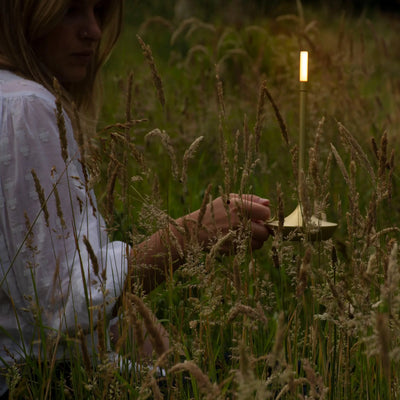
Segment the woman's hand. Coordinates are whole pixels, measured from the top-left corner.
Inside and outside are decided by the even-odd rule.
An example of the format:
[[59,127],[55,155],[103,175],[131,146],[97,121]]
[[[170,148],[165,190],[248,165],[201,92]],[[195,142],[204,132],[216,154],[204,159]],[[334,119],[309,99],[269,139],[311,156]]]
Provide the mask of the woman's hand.
[[[237,194],[230,194],[229,196],[219,197],[207,205],[204,214],[199,209],[188,216],[191,220],[200,220],[200,228],[198,232],[198,238],[201,243],[206,246],[216,238],[225,235],[230,231],[234,231],[244,227],[250,229],[251,239],[251,247],[258,250],[268,238],[270,233],[265,223],[269,219],[271,214],[268,200],[255,195],[245,194],[241,196]],[[227,243],[222,249],[226,251],[232,248],[232,243]]]
[[[168,270],[167,266],[172,266],[175,271],[183,261],[183,250],[191,239],[195,239],[205,248],[213,245],[217,240],[231,232],[235,233],[243,229],[244,232],[248,232],[251,239],[251,249],[259,249],[268,238],[270,233],[266,223],[270,218],[269,200],[253,195],[246,194],[241,196],[233,193],[228,196],[221,196],[212,201],[205,207],[178,219],[166,229],[161,229],[131,251],[130,264],[130,276],[141,281],[146,292],[150,292],[165,279]],[[235,234],[231,235],[218,250],[223,253],[228,253],[235,249]],[[127,287],[130,287],[130,279],[127,279]],[[188,231],[191,236],[187,237]]]

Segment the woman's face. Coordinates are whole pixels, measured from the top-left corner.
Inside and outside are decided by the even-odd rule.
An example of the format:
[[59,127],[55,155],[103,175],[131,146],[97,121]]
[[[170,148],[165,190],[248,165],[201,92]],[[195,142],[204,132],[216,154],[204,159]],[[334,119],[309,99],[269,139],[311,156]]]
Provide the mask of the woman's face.
[[104,8],[104,1],[100,0],[71,0],[66,13],[63,18],[49,33],[38,40],[34,44],[34,48],[40,59],[61,83],[77,83],[83,81],[87,75],[89,65],[94,57],[95,51],[102,35],[101,24]]

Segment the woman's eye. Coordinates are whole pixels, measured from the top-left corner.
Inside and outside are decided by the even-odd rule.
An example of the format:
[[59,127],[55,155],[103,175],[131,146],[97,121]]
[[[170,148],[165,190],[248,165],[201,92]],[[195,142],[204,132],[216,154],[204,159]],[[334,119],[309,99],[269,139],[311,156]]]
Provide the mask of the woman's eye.
[[80,10],[79,6],[75,5],[70,5],[72,6],[69,6],[66,12],[66,16],[74,16],[78,15]]
[[103,1],[101,1],[97,3],[94,8],[94,13],[98,19],[98,20],[103,21],[104,16],[105,12],[105,6]]
[[93,13],[99,23],[102,23],[105,17],[106,11],[105,1],[99,1],[95,3],[95,4],[91,6],[87,5],[86,6],[79,1],[72,1],[67,9],[65,16],[69,18],[73,18],[85,15],[91,13]]

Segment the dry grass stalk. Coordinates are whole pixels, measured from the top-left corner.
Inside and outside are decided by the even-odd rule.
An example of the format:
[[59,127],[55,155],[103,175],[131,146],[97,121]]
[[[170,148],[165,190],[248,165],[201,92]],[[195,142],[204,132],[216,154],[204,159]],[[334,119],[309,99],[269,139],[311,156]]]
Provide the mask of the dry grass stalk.
[[96,330],[97,332],[98,342],[97,347],[99,351],[100,360],[104,361],[106,359],[107,355],[107,347],[105,334],[104,329],[105,329],[104,320],[104,315],[105,311],[103,307],[100,307],[98,311],[98,317]]
[[[59,276],[60,270],[60,263],[59,258],[56,259],[55,270],[53,275],[52,284],[52,289],[50,298],[52,304],[55,304],[56,300],[58,303],[59,299],[58,300],[59,293],[59,287],[57,283],[58,281],[59,283],[60,274]],[[57,298],[56,295],[56,291],[57,293]]]
[[[184,259],[184,247],[185,243],[181,245],[175,233],[171,228],[171,225],[178,232],[181,234],[185,234],[185,228],[183,228],[175,222],[172,218],[168,217],[168,227],[162,233],[161,238],[165,247],[169,249],[174,248],[178,254],[181,259]],[[185,242],[185,236],[184,239]]]
[[75,130],[74,130],[79,149],[80,155],[80,161],[85,181],[85,185],[87,185],[89,181],[89,177],[87,168],[86,167],[86,147],[85,138],[83,134],[81,123],[81,121],[78,110],[75,103],[73,103],[72,106],[74,117],[75,126]]
[[317,400],[318,399],[322,400],[326,398],[326,395],[328,391],[328,388],[325,388],[324,382],[322,377],[317,375],[314,370],[311,366],[309,360],[305,359],[303,361],[303,368],[306,374],[307,379],[310,386],[310,398]]
[[150,46],[146,45],[146,44],[138,34],[137,38],[150,68],[152,74],[153,82],[157,91],[159,101],[163,108],[165,105],[165,98],[163,86],[162,81],[155,64],[152,52]]
[[[388,159],[387,149],[388,145],[387,132],[385,131],[381,138],[380,148],[378,154],[378,160],[379,164],[378,169],[378,194],[380,199],[387,198],[391,189],[391,179],[393,170],[392,167],[394,163],[394,153],[392,150],[391,156],[389,162]],[[388,169],[389,173],[387,174]]]
[[53,186],[53,190],[55,198],[56,204],[56,210],[58,218],[59,218],[62,229],[66,229],[67,228],[66,223],[64,219],[63,212],[61,207],[61,203],[58,190],[57,187],[58,186],[54,184]]
[[144,345],[145,341],[142,324],[137,317],[136,309],[132,303],[132,302],[128,300],[127,296],[123,296],[123,305],[124,315],[123,320],[121,325],[122,329],[122,335],[118,339],[116,345],[116,349],[118,353],[120,352],[122,347],[126,342],[132,331],[133,333],[135,346],[134,350],[138,352],[139,359],[136,361],[140,362],[140,359],[144,358]]
[[364,236],[366,241],[365,244],[364,249],[366,250],[369,246],[371,242],[371,233],[374,232],[376,224],[377,212],[377,202],[376,193],[374,192],[370,201],[366,219],[364,227]]
[[216,256],[219,252],[223,245],[227,242],[232,240],[235,236],[235,232],[231,231],[228,232],[228,233],[223,236],[219,237],[219,238],[215,244],[210,248],[210,250],[206,256],[205,266],[207,271],[210,271],[212,266],[213,261],[214,261]]
[[238,173],[239,165],[240,167],[239,160],[239,144],[240,132],[241,131],[237,130],[235,136],[234,146],[233,163],[232,167],[233,171],[232,172],[232,178],[234,185],[237,183]]
[[263,81],[259,90],[259,94],[257,107],[255,127],[254,126],[255,145],[255,149],[257,153],[259,149],[259,143],[261,138],[261,134],[263,122],[265,117],[264,108],[265,102],[265,98],[268,92],[266,88],[266,81]]
[[371,140],[371,144],[373,152],[377,160],[379,160],[379,151],[378,146],[374,137],[372,137]]
[[176,156],[174,147],[172,143],[172,141],[169,135],[163,130],[156,128],[151,131],[146,135],[146,139],[153,137],[159,137],[161,140],[161,142],[166,150],[171,162],[172,173],[174,178],[177,179],[178,175],[178,168]]
[[129,131],[130,126],[129,123],[132,119],[131,113],[132,101],[132,97],[133,77],[133,73],[131,70],[128,75],[128,81],[126,95],[126,103],[125,114],[126,126],[124,130]]
[[346,307],[344,303],[343,302],[342,296],[340,296],[339,292],[336,285],[335,284],[330,278],[326,276],[326,279],[328,283],[330,290],[337,305],[337,308],[339,312],[343,313],[346,309]]
[[[140,386],[139,397],[138,395],[137,400],[147,399],[151,398],[153,400],[160,400],[164,399],[164,397],[156,380],[153,375],[154,374],[148,373],[147,376],[146,382]],[[150,389],[151,393],[147,391]],[[152,392],[152,398],[151,396],[150,398],[151,394]]]
[[277,231],[281,233],[283,230],[285,216],[284,211],[284,199],[283,194],[280,183],[277,183],[276,189],[277,197],[277,201],[278,205],[277,209],[278,225],[279,230]]
[[191,160],[195,155],[198,149],[200,144],[204,138],[203,136],[200,136],[192,142],[192,143],[189,147],[185,152],[183,157],[182,166],[181,178],[181,182],[185,187],[187,180],[187,172],[189,160]]
[[239,346],[239,361],[241,378],[245,381],[251,380],[254,379],[253,371],[252,371],[251,367],[251,363],[248,354],[249,349],[247,347],[244,342],[244,338],[241,339]]
[[278,269],[280,268],[280,261],[279,252],[277,246],[273,245],[271,249],[272,255],[272,261],[275,268]]
[[274,369],[280,361],[282,357],[282,353],[284,346],[286,331],[285,317],[283,312],[280,312],[278,320],[278,324],[275,337],[274,345],[271,353],[269,358],[270,366]]
[[[33,227],[30,220],[28,215],[27,212],[24,212],[24,216],[26,232],[25,243],[26,247],[34,254],[37,252],[37,248],[34,244],[34,238]],[[31,265],[32,268],[33,266],[29,261],[27,265]]]
[[306,228],[309,226],[310,219],[312,214],[313,214],[313,207],[309,193],[308,186],[306,180],[305,172],[304,171],[300,171],[299,178],[299,191],[298,189],[299,196],[299,200],[301,204],[303,213],[304,221]]
[[65,123],[61,98],[62,98],[62,92],[61,87],[56,78],[54,78],[53,83],[53,87],[55,91],[56,95],[56,101],[55,99],[56,107],[56,117],[59,134],[60,141],[61,147],[61,154],[63,159],[66,164],[68,159],[67,142],[67,133]]
[[212,184],[209,184],[206,189],[205,193],[203,197],[202,203],[199,211],[197,223],[197,227],[199,230],[202,226],[202,221],[206,212],[208,203],[211,202],[210,194],[212,189]]
[[284,386],[280,391],[276,397],[275,400],[279,400],[283,398],[283,397],[287,392],[292,391],[297,387],[299,386],[303,386],[309,384],[308,379],[304,378],[297,378],[299,379],[294,379],[289,383],[285,385]]
[[123,139],[126,139],[121,136],[121,131],[124,132],[130,129],[138,124],[145,122],[148,122],[148,119],[141,119],[133,120],[133,119],[128,121],[122,122],[118,122],[113,124],[107,125],[100,130],[98,131],[98,135],[108,134],[118,136]]
[[160,356],[165,353],[166,349],[163,339],[161,336],[160,331],[158,327],[156,318],[149,308],[145,304],[141,298],[131,293],[127,293],[127,298],[135,304],[139,313],[142,317],[146,328],[150,336],[150,339],[157,354]]
[[319,198],[318,194],[320,193],[321,187],[321,182],[319,174],[318,161],[317,156],[317,152],[315,148],[310,148],[309,151],[309,168],[310,174],[312,178],[314,190],[314,198]]
[[219,110],[219,115],[220,121],[224,121],[226,113],[225,111],[224,92],[223,87],[223,83],[220,77],[219,72],[219,68],[217,64],[216,69],[216,80],[217,98]]
[[152,16],[145,20],[140,26],[138,30],[141,33],[147,32],[148,29],[150,29],[152,24],[159,25],[166,27],[170,32],[174,29],[174,25],[172,22],[165,18],[161,16]]
[[249,135],[247,140],[244,146],[248,148],[245,154],[245,160],[242,172],[241,180],[240,185],[240,193],[244,193],[245,192],[245,188],[248,182],[248,180],[251,175],[252,166],[254,149],[254,135]]
[[92,263],[92,267],[94,272],[97,277],[99,277],[99,265],[97,257],[94,252],[92,247],[87,237],[84,234],[83,239],[83,243],[84,243],[89,255],[89,257]]
[[387,188],[387,196],[390,200],[392,197],[392,193],[393,183],[392,181],[395,168],[395,161],[394,163],[395,154],[394,149],[393,149],[390,156],[388,164],[389,170],[387,181],[388,181]]
[[317,154],[318,155],[320,151],[320,146],[321,138],[322,136],[325,123],[325,117],[323,116],[319,121],[314,139],[314,143],[313,146]]
[[233,280],[234,286],[238,294],[239,294],[241,290],[241,285],[240,268],[240,262],[237,255],[234,257],[232,269],[233,271]]
[[390,340],[389,322],[387,314],[378,313],[376,316],[376,323],[377,337],[379,349],[379,355],[386,378],[389,379],[391,375],[390,356],[390,344],[391,338]]
[[[146,169],[146,165],[144,157],[135,144],[131,142],[132,141],[126,139],[126,135],[123,135],[117,132],[114,131],[109,134],[113,138],[111,139],[116,139],[120,141],[124,147],[124,149],[129,148],[130,153],[139,164],[144,172]],[[114,161],[118,161],[121,165],[123,165],[116,157]],[[127,123],[124,129],[129,129],[129,127]],[[112,156],[115,153],[111,152]]]
[[323,117],[319,122],[315,136],[314,141],[313,147],[309,148],[309,172],[311,176],[314,189],[314,199],[318,199],[322,197],[322,190],[323,186],[320,177],[319,167],[320,141],[324,123],[325,119]]
[[232,323],[232,322],[237,316],[242,314],[243,315],[247,316],[254,320],[259,321],[260,321],[266,325],[268,324],[268,321],[264,313],[260,312],[261,310],[242,304],[239,303],[234,306],[230,311],[228,317],[228,323]]
[[377,240],[381,237],[386,235],[390,233],[400,233],[400,228],[398,227],[389,227],[381,230],[373,235],[372,234],[371,241],[372,243]]
[[357,229],[361,230],[365,221],[359,210],[359,201],[360,195],[356,188],[356,183],[357,165],[355,161],[351,159],[349,169],[350,185],[349,190],[350,194],[349,198],[350,218],[351,228],[355,234],[360,234]]
[[245,114],[244,118],[243,127],[243,150],[246,157],[252,159],[252,157],[250,157],[251,146],[250,145],[252,141],[251,139],[252,135],[249,130],[247,117]]
[[351,184],[349,175],[342,159],[337,150],[333,144],[331,144],[331,149],[336,161],[343,176],[345,180],[348,187],[349,187],[353,186]]
[[366,270],[366,274],[371,277],[373,277],[378,271],[377,255],[374,253],[369,257]]
[[47,206],[47,202],[45,196],[44,190],[36,173],[34,169],[31,169],[31,174],[33,178],[35,186],[35,189],[38,195],[38,196],[42,211],[43,211],[46,225],[48,228],[49,224],[49,214]]
[[[83,133],[81,123],[81,119],[75,103],[73,103],[72,108],[74,116],[74,120],[75,124],[74,131],[77,141],[80,155],[79,161],[81,165],[84,178],[84,184],[86,192],[89,202],[92,207],[94,216],[96,212],[96,207],[91,194],[90,189],[90,179],[88,169],[86,150],[88,144]],[[65,129],[65,125],[63,128],[61,125],[61,129]],[[63,160],[66,162],[66,159]],[[63,140],[59,139],[63,142]]]
[[356,230],[362,227],[363,218],[359,211],[359,194],[356,189],[356,163],[352,160],[350,163],[350,172],[348,173],[341,157],[334,146],[331,143],[331,149],[336,161],[348,187],[349,191],[349,207],[350,211],[347,215],[347,220],[348,236],[351,238],[360,233]]
[[398,258],[398,243],[393,241],[388,244],[392,246],[391,248],[387,266],[387,273],[385,285],[386,293],[387,300],[389,304],[389,308],[392,309],[391,304],[399,287],[400,279],[400,271],[398,262],[397,258]]
[[[171,39],[171,44],[174,44],[177,38],[187,29],[188,29],[186,36],[188,37],[193,34],[196,30],[200,29],[200,28],[210,32],[215,32],[216,28],[211,24],[205,22],[200,19],[193,17],[184,19],[179,26],[173,33]],[[170,22],[169,25],[170,27]]]
[[219,137],[219,144],[222,170],[224,171],[224,185],[225,193],[229,193],[231,185],[230,166],[228,155],[227,141],[226,140],[224,134],[225,109],[224,100],[223,85],[218,73],[218,66],[217,71],[216,77],[217,83],[217,95],[218,105],[219,115],[218,113],[219,121],[218,129]]
[[326,193],[324,198],[321,201],[321,205],[320,203],[321,210],[324,210],[327,206],[328,201],[330,192],[329,187],[331,181],[330,179],[330,175],[332,163],[333,156],[331,152],[330,152],[327,158],[323,175],[322,182],[321,180],[322,193]]
[[265,80],[263,84],[263,89],[266,95],[272,106],[279,125],[282,136],[287,146],[290,146],[290,141],[286,124],[275,101],[266,84]]
[[342,137],[348,145],[353,155],[359,160],[360,164],[364,167],[372,181],[373,185],[377,184],[376,183],[376,176],[371,164],[369,161],[367,156],[362,148],[358,142],[350,132],[339,122],[338,123],[339,131]]
[[[126,122],[126,126],[123,130],[123,145],[122,158],[120,162],[124,168],[120,168],[121,190],[121,199],[123,203],[125,203],[128,195],[129,179],[128,171],[126,167],[128,163],[129,151],[132,146],[131,145],[130,128],[129,123],[132,119],[131,114],[132,96],[133,73],[129,73],[128,78],[128,82],[126,92],[125,118]],[[110,183],[115,185],[115,180],[114,183]]]
[[[230,206],[229,206],[231,201],[230,198],[230,192],[225,192],[221,186],[219,186],[218,189],[219,189],[219,193],[223,202],[223,203],[226,213],[228,219],[228,223],[230,227],[231,225],[231,221]],[[216,228],[215,223],[215,219],[213,214],[213,219],[214,225]]]
[[171,373],[176,373],[184,371],[189,371],[195,379],[199,387],[200,392],[209,400],[215,400],[221,396],[221,392],[217,385],[212,383],[207,375],[203,373],[201,369],[197,366],[195,362],[191,361],[186,361],[175,365],[168,371]]
[[86,341],[85,334],[83,330],[79,325],[78,327],[77,336],[79,340],[81,347],[83,364],[86,372],[89,373],[90,370],[91,372],[91,364],[89,352]]
[[114,192],[117,179],[120,168],[119,163],[115,163],[110,160],[107,176],[108,176],[107,182],[106,193],[106,204],[105,208],[108,225],[112,225],[114,217]]
[[206,46],[202,45],[193,45],[189,50],[185,59],[185,67],[189,69],[191,67],[192,63],[192,62],[195,58],[195,56],[201,54],[199,55],[203,56],[209,60],[211,60],[212,56],[209,50]]
[[106,213],[108,225],[110,226],[113,224],[114,218],[114,194],[115,186],[117,181],[119,170],[120,170],[119,165],[115,165],[115,167],[111,174],[111,175],[107,181],[106,194]]
[[156,375],[159,370],[159,368],[166,364],[167,360],[167,356],[171,353],[171,351],[167,351],[157,359],[155,363],[153,368],[148,371],[146,375],[144,384],[141,387],[138,400],[142,400],[142,394],[144,399],[148,398],[146,391],[147,388],[150,388],[152,392],[154,400],[160,400],[165,399],[160,389],[159,383],[161,379],[165,380],[166,377],[156,379],[155,375]]
[[[299,173],[298,174],[299,152],[298,147],[296,143],[290,150],[292,167],[293,173],[295,177],[298,177]],[[298,186],[298,183],[297,184]]]
[[297,280],[296,295],[298,297],[302,296],[307,286],[308,280],[311,270],[311,265],[310,267],[311,261],[312,251],[310,247],[308,246],[305,251],[305,252],[299,271]]
[[183,237],[184,245],[184,252],[187,253],[188,249],[190,249],[195,248],[199,246],[199,240],[198,231],[196,222],[192,219],[186,218],[186,216],[183,220],[183,225],[184,233]]

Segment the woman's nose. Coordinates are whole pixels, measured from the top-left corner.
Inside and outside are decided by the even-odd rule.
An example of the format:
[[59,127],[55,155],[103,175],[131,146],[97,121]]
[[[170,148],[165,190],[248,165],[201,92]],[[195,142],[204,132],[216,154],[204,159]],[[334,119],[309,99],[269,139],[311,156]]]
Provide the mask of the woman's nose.
[[94,41],[98,41],[101,39],[102,33],[100,22],[97,16],[94,11],[88,11],[84,23],[81,28],[81,38],[90,40]]

